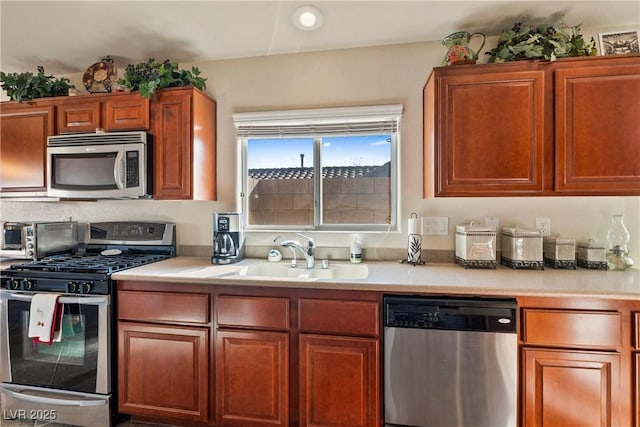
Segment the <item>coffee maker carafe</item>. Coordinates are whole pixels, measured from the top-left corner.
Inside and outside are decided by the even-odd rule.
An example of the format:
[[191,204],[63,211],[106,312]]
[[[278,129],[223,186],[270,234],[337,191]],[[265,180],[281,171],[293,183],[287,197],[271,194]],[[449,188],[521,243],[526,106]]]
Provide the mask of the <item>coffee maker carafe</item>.
[[212,258],[212,264],[229,264],[237,262],[244,258],[244,235],[242,230],[241,217],[240,213],[214,213],[213,220],[213,236],[214,252]]

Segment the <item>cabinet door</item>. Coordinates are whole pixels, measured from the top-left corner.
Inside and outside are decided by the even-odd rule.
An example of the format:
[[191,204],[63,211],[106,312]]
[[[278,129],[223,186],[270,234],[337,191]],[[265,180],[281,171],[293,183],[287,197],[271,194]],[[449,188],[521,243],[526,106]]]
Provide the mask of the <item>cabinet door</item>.
[[525,348],[523,352],[524,375],[523,380],[523,425],[527,427],[576,426],[591,426],[608,427],[621,425],[620,367],[620,354],[614,353],[559,350],[549,350]]
[[118,353],[118,410],[123,413],[153,417],[161,419],[180,419],[206,422],[208,418],[209,350],[209,328],[169,326],[119,322],[118,327],[119,348]]
[[618,62],[613,59],[611,63],[598,61],[598,66],[591,66],[585,61],[583,66],[555,70],[556,125],[556,191],[577,194],[640,195],[640,63]]
[[141,130],[147,130],[150,126],[150,100],[136,93],[130,94],[121,94],[105,97],[103,101],[103,109],[104,113],[103,124],[104,129],[108,131]]
[[70,101],[66,100],[56,106],[57,130],[58,134],[80,132],[95,132],[96,128],[100,128],[101,124],[100,117],[101,105],[99,101],[92,101],[88,102],[85,100],[79,102],[75,99]]
[[54,106],[37,106],[29,107],[25,105],[9,106],[5,105],[0,106],[0,189],[3,193],[24,192],[46,194],[47,179],[46,174],[46,138],[54,134]]
[[289,333],[272,332],[217,330],[216,335],[216,363],[218,414],[218,424],[228,426],[289,426]]
[[[532,70],[520,71],[502,71],[495,69],[489,73],[478,74],[471,67],[463,72],[448,73],[435,71],[435,90],[425,87],[425,97],[435,96],[434,110],[428,110],[429,103],[425,103],[425,115],[435,114],[433,161],[436,196],[488,196],[535,195],[544,192],[544,153],[545,131],[544,110],[544,72]],[[432,185],[430,177],[425,176],[425,186]],[[425,154],[431,148],[427,143]],[[425,127],[425,139],[429,136]],[[425,123],[434,122],[430,118]]]
[[154,188],[153,195],[155,199],[190,199],[192,194],[191,169],[192,156],[191,131],[191,94],[182,92],[164,91],[159,93],[151,108],[154,157]]
[[634,392],[633,401],[633,415],[635,422],[634,426],[639,427],[640,425],[640,352],[632,353],[633,367],[633,394]]
[[379,426],[381,422],[380,407],[380,393],[378,367],[380,362],[378,341],[374,339],[300,334],[300,426]]

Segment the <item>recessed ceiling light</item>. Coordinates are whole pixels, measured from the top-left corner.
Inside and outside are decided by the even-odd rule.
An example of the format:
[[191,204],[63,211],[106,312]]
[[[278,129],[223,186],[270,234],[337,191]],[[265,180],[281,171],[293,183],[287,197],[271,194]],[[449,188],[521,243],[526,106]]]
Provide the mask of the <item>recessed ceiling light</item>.
[[313,6],[302,6],[295,10],[292,16],[293,24],[299,29],[306,31],[311,31],[316,30],[322,26],[323,22],[323,18],[322,14],[319,9]]

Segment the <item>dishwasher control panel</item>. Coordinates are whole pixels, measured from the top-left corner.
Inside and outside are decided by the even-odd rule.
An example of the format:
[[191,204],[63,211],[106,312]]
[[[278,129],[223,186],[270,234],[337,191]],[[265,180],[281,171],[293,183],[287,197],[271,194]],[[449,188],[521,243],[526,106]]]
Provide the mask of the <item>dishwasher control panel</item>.
[[436,329],[468,331],[516,333],[517,306],[515,299],[460,298],[450,297],[437,298],[418,296],[384,296],[384,323],[386,327],[429,329]]

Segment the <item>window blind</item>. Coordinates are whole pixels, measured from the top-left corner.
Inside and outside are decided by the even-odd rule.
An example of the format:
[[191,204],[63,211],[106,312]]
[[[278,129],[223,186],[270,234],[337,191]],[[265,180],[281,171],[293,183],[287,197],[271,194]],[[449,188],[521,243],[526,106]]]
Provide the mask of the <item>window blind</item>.
[[402,111],[402,105],[387,105],[383,106],[352,107],[264,112],[250,113],[238,113],[233,115],[234,122],[239,138],[288,136],[303,135],[309,136],[322,135],[369,134],[374,133],[385,134],[397,132]]

